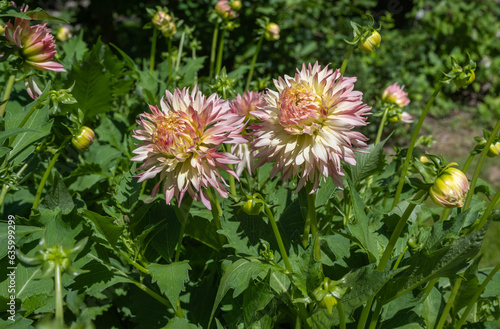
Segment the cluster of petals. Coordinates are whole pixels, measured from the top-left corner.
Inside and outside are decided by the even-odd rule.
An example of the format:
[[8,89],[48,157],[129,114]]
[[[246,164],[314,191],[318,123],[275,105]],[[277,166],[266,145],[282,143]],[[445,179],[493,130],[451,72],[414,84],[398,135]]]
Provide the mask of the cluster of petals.
[[[244,117],[246,122],[255,120],[252,114],[252,112],[267,105],[263,98],[263,94],[255,91],[245,91],[242,95],[238,94],[234,100],[230,102],[231,111],[240,116]],[[245,167],[250,175],[255,171],[255,151],[251,150],[250,142],[237,145],[234,145],[231,152],[241,160],[236,166],[236,174],[240,177],[243,172]]]
[[410,99],[408,97],[408,93],[404,92],[404,84],[403,86],[399,86],[397,82],[388,87],[383,91],[382,98],[383,100],[393,104],[395,104],[401,107],[405,107],[406,106],[410,103]]
[[[447,167],[435,181],[429,192],[430,196],[436,204],[446,208],[461,207],[463,206],[469,187],[468,179],[463,172],[456,168]],[[449,165],[457,165],[453,163]]]
[[283,181],[298,177],[297,192],[308,182],[313,183],[310,193],[317,190],[320,178],[325,179],[330,176],[337,186],[341,188],[343,174],[342,161],[352,165],[356,165],[355,152],[366,147],[367,138],[361,133],[353,130],[354,128],[367,125],[367,116],[371,108],[362,102],[362,93],[354,90],[355,77],[343,77],[339,70],[333,71],[327,67],[322,68],[317,62],[313,65],[303,65],[301,70],[297,70],[295,77],[286,76],[273,81],[278,91],[268,90],[264,97],[268,105],[251,113],[262,122],[251,125],[253,138],[252,147],[260,152],[255,156],[259,159],[257,166],[276,160],[270,175],[273,177],[281,171]]
[[191,92],[187,89],[176,89],[173,94],[167,90],[165,97],[161,101],[160,107],[149,105],[151,113],[142,113],[137,123],[143,128],[134,132],[134,137],[139,141],[138,148],[134,150],[135,156],[131,160],[142,162],[142,166],[137,169],[144,171],[137,175],[139,182],[159,176],[159,180],[153,189],[151,197],[155,197],[163,181],[163,192],[168,205],[174,196],[180,204],[186,192],[195,200],[202,201],[207,208],[211,209],[210,201],[205,189],[212,187],[224,198],[228,198],[227,185],[220,174],[219,169],[226,171],[235,176],[237,175],[229,168],[227,164],[237,164],[240,160],[230,153],[217,151],[221,144],[240,144],[246,142],[247,138],[240,134],[244,127],[244,117],[239,116],[231,111],[228,102],[221,99],[215,93],[207,98],[195,87]]
[[[51,60],[56,53],[55,46],[55,41],[50,29],[46,27],[46,23],[31,26],[29,20],[16,17],[13,25],[9,20],[5,27],[5,36],[10,43],[14,45],[19,49],[19,53],[23,60],[26,69],[31,68],[38,70],[47,71],[66,72],[62,65]],[[35,99],[42,93],[34,82],[31,76],[25,80],[26,87],[30,96]],[[22,6],[21,11],[27,11],[27,6]]]

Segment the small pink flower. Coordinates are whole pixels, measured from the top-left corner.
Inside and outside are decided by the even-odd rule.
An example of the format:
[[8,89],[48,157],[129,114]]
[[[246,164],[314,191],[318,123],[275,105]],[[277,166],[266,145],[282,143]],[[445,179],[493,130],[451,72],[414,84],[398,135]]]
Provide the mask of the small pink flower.
[[409,94],[403,91],[404,87],[404,85],[400,87],[397,83],[394,83],[394,84],[388,87],[383,91],[382,98],[383,100],[393,104],[395,104],[401,107],[403,107],[407,106],[410,102],[409,98],[407,97],[408,95]]
[[[244,117],[246,122],[257,119],[252,114],[252,112],[261,108],[267,105],[263,98],[262,93],[251,91],[246,91],[242,95],[238,94],[234,100],[230,102],[230,107],[232,112],[242,117]],[[240,177],[246,167],[250,176],[255,170],[255,157],[256,152],[251,150],[250,142],[233,146],[231,152],[241,160],[236,167],[236,174]]]
[[362,102],[362,93],[353,89],[356,78],[342,77],[339,70],[334,71],[327,68],[321,69],[317,62],[312,66],[303,64],[302,70],[298,70],[294,78],[288,76],[273,81],[278,91],[268,90],[264,98],[268,105],[260,110],[254,111],[253,115],[263,122],[251,126],[253,138],[252,147],[259,152],[256,157],[260,159],[257,166],[276,160],[271,173],[271,178],[280,172],[284,181],[299,176],[296,193],[309,181],[314,183],[311,193],[318,189],[320,178],[331,177],[337,186],[342,187],[341,175],[343,177],[342,161],[352,165],[356,164],[355,156],[356,148],[366,148],[366,137],[359,132],[353,131],[353,128],[366,125],[366,118],[371,108]]
[[401,121],[405,123],[412,123],[414,118],[415,117],[411,115],[407,112],[404,112],[404,110],[401,114]]
[[160,183],[164,181],[163,190],[167,205],[175,195],[179,205],[186,192],[195,200],[201,200],[206,207],[211,209],[211,205],[205,190],[211,186],[224,198],[228,198],[228,193],[225,187],[226,183],[220,174],[219,169],[226,171],[234,176],[237,176],[226,164],[238,164],[239,159],[232,154],[218,151],[222,143],[233,144],[240,144],[248,141],[240,133],[244,127],[244,118],[231,112],[227,101],[222,100],[215,93],[207,99],[195,86],[191,93],[185,87],[182,91],[177,88],[172,95],[168,90],[162,100],[160,109],[156,106],[149,106],[152,113],[144,113],[140,115],[141,119],[136,122],[143,128],[135,131],[134,137],[140,141],[138,149],[133,150],[136,155],[130,160],[144,162],[138,170],[145,170],[137,176],[140,182],[153,178],[159,174],[159,181],[153,189],[151,198],[156,195],[160,187]]
[[231,5],[230,5],[228,0],[219,0],[216,5],[215,7],[215,11],[224,19],[233,19],[237,17],[237,15],[232,9]]

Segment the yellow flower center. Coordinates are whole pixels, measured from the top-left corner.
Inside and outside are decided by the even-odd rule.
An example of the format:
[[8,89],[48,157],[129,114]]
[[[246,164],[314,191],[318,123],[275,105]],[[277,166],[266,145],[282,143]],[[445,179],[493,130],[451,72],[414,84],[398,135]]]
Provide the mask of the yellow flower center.
[[160,151],[162,153],[169,158],[175,158],[181,161],[183,161],[188,158],[193,148],[199,139],[196,135],[193,129],[189,123],[177,113],[173,112],[166,116],[159,117],[155,122],[156,124],[156,130],[152,135],[153,141]]
[[322,127],[319,122],[319,119],[327,114],[325,109],[322,104],[322,99],[303,81],[286,88],[280,95],[278,106],[280,110],[278,117],[281,125],[285,127],[285,130],[291,134],[311,134]]

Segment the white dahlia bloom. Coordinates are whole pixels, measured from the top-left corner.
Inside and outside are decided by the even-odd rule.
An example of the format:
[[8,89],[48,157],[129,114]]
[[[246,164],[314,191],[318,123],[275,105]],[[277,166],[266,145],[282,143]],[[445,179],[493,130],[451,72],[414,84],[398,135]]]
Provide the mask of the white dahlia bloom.
[[161,175],[159,181],[152,190],[152,198],[156,195],[163,180],[163,191],[167,205],[175,195],[179,205],[186,192],[195,200],[201,200],[206,207],[211,209],[210,201],[205,191],[208,187],[213,187],[222,197],[227,198],[226,183],[220,174],[219,169],[226,170],[229,174],[238,177],[226,164],[237,164],[240,160],[230,153],[217,151],[223,143],[232,144],[240,144],[248,141],[240,133],[244,127],[244,118],[231,112],[227,101],[220,99],[218,95],[214,94],[207,98],[195,87],[191,93],[185,87],[182,91],[177,88],[173,94],[166,90],[166,97],[162,98],[160,110],[157,106],[149,106],[152,113],[144,113],[140,115],[141,119],[136,122],[143,128],[134,132],[134,137],[140,141],[138,148],[133,151],[137,155],[130,160],[143,162],[139,170],[145,171],[137,175],[139,182]]
[[257,166],[276,160],[271,173],[271,178],[281,171],[281,179],[285,181],[299,176],[296,193],[309,181],[314,184],[311,193],[317,190],[320,178],[331,177],[337,186],[342,188],[341,176],[343,176],[342,161],[352,165],[356,165],[355,152],[359,148],[366,148],[366,137],[359,132],[353,131],[355,127],[367,125],[366,118],[371,108],[362,102],[362,93],[354,90],[355,77],[349,78],[341,76],[339,70],[333,71],[326,67],[322,70],[317,61],[313,66],[304,64],[293,78],[288,76],[273,81],[278,91],[268,90],[264,98],[268,105],[251,113],[263,122],[251,125],[253,138],[252,147],[260,152],[255,156],[260,159]]

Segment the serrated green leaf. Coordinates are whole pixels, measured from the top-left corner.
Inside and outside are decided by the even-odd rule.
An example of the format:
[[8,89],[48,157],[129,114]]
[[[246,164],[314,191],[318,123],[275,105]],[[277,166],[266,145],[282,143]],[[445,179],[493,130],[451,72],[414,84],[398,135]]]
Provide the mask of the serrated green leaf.
[[386,163],[386,157],[384,152],[383,147],[387,139],[382,141],[375,146],[370,144],[369,148],[364,151],[368,153],[358,153],[356,156],[356,165],[348,165],[346,168],[354,186],[358,189],[361,181],[369,177],[378,172],[382,171]]
[[173,317],[164,328],[165,329],[197,329],[202,327],[198,326],[197,326],[189,322],[187,319],[183,318]]
[[250,284],[243,294],[243,304],[242,309],[245,328],[252,328],[253,323],[260,321],[262,317],[266,316],[268,314],[260,314],[259,311],[263,310],[270,302],[274,296],[270,289],[269,281],[268,279],[261,281],[256,283],[252,282]]
[[85,121],[93,119],[97,115],[112,110],[111,104],[113,100],[111,76],[100,62],[92,56],[89,56],[77,66],[74,66],[72,70],[69,74],[69,81],[76,81],[72,93],[78,103],[72,106],[75,108],[79,108],[85,113]]
[[108,116],[102,116],[99,126],[95,129],[95,133],[99,136],[99,142],[106,142],[118,150],[123,150],[123,144],[122,142],[123,138],[122,133]]
[[40,8],[35,8],[37,9],[27,11],[26,14],[28,16],[35,20],[50,20],[62,22],[69,24],[69,22],[65,20],[55,16],[51,15],[44,10]]
[[[44,229],[40,227],[31,226],[17,225],[15,227],[15,235],[16,247],[20,247],[20,241],[23,237],[27,235],[36,232],[40,232]],[[0,249],[0,260],[7,255],[8,238],[9,224],[3,221],[0,225],[0,245],[5,246]]]
[[83,29],[78,36],[71,38],[62,44],[62,48],[65,55],[64,59],[64,63],[65,67],[72,67],[76,63],[80,62],[83,58],[88,49],[86,44],[83,40]]
[[367,253],[371,262],[378,261],[379,259],[378,247],[377,246],[375,240],[370,233],[368,216],[366,215],[364,210],[366,206],[356,190],[354,185],[348,176],[345,176],[349,186],[350,193],[352,197],[353,209],[355,220],[347,225],[349,231],[352,235],[358,242],[358,243]]
[[50,189],[45,196],[41,205],[46,208],[50,209],[60,208],[63,214],[69,214],[73,209],[75,205],[71,196],[67,190],[62,178],[60,174],[56,171],[54,181],[51,186]]
[[383,291],[383,300],[390,300],[401,291],[411,290],[432,279],[438,277],[454,276],[467,265],[467,261],[475,256],[480,251],[481,245],[486,229],[486,227],[478,231],[456,240],[453,244],[429,253],[424,250],[416,253],[399,266],[409,266],[404,275],[391,281]]
[[54,298],[53,297],[45,294],[36,294],[26,298],[22,303],[21,307],[25,309],[26,311],[25,315],[23,316],[27,317],[39,308],[45,305],[50,301]]
[[110,246],[115,247],[118,240],[124,228],[115,224],[113,218],[105,216],[100,215],[91,211],[84,209],[81,210],[81,215],[85,218],[91,221],[95,226],[99,232],[110,245]]
[[[321,271],[321,263],[314,260],[314,247],[312,241],[307,249],[301,253],[295,258],[291,258],[292,268],[294,269],[293,276],[293,281],[295,286],[304,293],[305,297],[310,292],[319,287],[323,280],[323,275]],[[299,248],[300,251],[300,245]]]
[[335,184],[332,179],[327,179],[326,181],[322,181],[316,193],[315,206],[317,207],[324,206],[332,196],[335,191],[337,190],[337,186]]
[[[20,133],[29,132],[41,133],[42,131],[36,129],[24,128],[15,128],[13,129],[8,129],[10,130],[0,132],[0,143],[2,143],[4,142],[6,138],[20,134]],[[2,149],[7,149],[9,148],[2,147]]]
[[433,287],[429,294],[422,303],[421,308],[422,309],[421,313],[428,328],[434,328],[439,318],[442,302],[442,295],[436,287]]
[[126,210],[131,210],[135,205],[137,203],[141,188],[141,184],[137,182],[137,179],[133,177],[133,172],[135,171],[136,165],[134,164],[132,168],[122,176],[118,185],[116,188],[116,192],[114,196],[117,202]]
[[167,265],[151,263],[147,267],[152,277],[152,281],[157,283],[162,293],[165,294],[171,305],[176,305],[177,299],[181,292],[185,290],[184,282],[189,281],[189,272],[190,268],[188,261],[184,261],[180,262],[175,262]]
[[233,298],[237,297],[240,294],[247,288],[251,279],[254,279],[259,276],[265,276],[271,268],[269,265],[260,262],[256,260],[240,259],[228,266],[225,270],[220,283],[210,317],[208,328],[209,328],[215,314],[216,309],[229,289],[234,289]]

